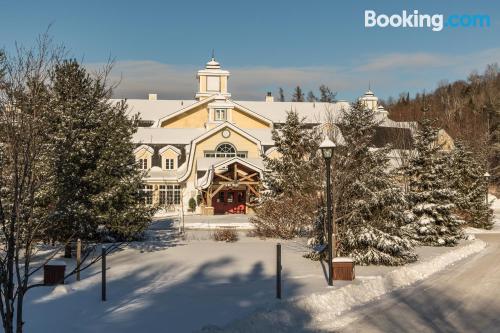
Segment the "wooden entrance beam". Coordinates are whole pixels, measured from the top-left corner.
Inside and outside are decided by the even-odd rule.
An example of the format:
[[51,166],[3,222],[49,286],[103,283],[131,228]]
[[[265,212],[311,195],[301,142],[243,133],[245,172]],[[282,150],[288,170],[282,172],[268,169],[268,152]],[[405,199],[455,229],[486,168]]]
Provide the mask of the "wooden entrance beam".
[[228,181],[232,181],[231,182],[234,180],[230,178],[226,176],[225,176],[222,174],[217,174],[217,173],[214,175],[224,179]]
[[251,184],[247,184],[248,189],[250,189],[250,191],[254,193],[257,197],[260,197],[260,193],[259,193],[255,190]]
[[212,193],[212,197],[211,199],[226,185],[222,184]]
[[251,178],[259,174],[260,173],[256,172],[255,173],[245,176],[239,179],[240,182]]

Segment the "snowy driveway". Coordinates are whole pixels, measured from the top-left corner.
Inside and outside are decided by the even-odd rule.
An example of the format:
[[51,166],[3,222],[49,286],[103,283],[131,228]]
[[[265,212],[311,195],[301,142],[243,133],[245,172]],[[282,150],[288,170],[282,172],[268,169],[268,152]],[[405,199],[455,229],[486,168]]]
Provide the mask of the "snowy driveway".
[[443,271],[416,285],[390,294],[350,314],[351,319],[355,321],[345,327],[341,332],[490,332],[500,332],[500,234],[482,234],[477,237],[489,243],[486,250],[450,268]]

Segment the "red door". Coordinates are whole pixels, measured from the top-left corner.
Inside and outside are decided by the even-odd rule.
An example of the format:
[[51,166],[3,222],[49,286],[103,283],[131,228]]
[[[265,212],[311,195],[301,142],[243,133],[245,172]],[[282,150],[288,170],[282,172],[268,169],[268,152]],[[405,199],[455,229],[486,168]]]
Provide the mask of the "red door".
[[245,204],[246,200],[245,191],[237,190],[220,190],[217,194],[212,200],[212,204],[214,208],[214,214],[245,214]]

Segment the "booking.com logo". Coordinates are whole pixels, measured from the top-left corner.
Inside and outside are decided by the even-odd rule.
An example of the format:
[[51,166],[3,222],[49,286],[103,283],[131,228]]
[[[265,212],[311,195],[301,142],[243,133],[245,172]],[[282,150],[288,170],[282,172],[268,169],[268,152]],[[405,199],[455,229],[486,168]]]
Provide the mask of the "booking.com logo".
[[441,14],[435,14],[431,15],[427,14],[420,14],[418,10],[411,12],[403,10],[401,14],[385,15],[387,14],[378,14],[373,10],[365,10],[365,27],[368,28],[377,27],[384,28],[388,27],[401,28],[431,28],[434,32],[442,31],[444,27],[458,28],[479,27],[490,27],[490,15],[476,14],[472,15],[468,14],[455,14],[449,15],[445,20],[445,15]]

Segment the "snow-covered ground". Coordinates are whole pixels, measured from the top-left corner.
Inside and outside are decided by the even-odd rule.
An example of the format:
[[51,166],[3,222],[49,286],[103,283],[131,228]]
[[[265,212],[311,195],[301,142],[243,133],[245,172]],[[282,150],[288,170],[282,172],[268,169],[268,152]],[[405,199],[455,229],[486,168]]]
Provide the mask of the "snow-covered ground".
[[[320,262],[315,262],[301,257],[307,251],[304,240],[283,242],[283,301],[275,300],[275,252],[276,240],[246,237],[244,232],[240,232],[240,240],[235,243],[218,243],[210,239],[211,231],[188,231],[184,238],[176,237],[176,228],[170,219],[155,222],[149,233],[150,240],[131,244],[125,249],[115,252],[108,257],[107,273],[108,279],[108,301],[100,302],[100,264],[85,272],[81,282],[69,281],[64,286],[35,288],[28,293],[25,314],[27,332],[134,332],[192,332],[211,325],[222,327],[233,321],[247,318],[260,309],[267,309],[279,303],[302,304],[316,315],[318,311],[315,302],[330,302],[330,293],[335,292],[354,303],[361,300],[350,296],[350,291],[363,294],[367,286],[370,291],[366,296],[378,294],[387,290],[386,276],[395,284],[405,283],[402,274],[412,277],[423,277],[419,271],[401,271],[397,274],[393,273],[394,267],[356,267],[357,280],[353,283],[336,282],[334,288],[327,288],[326,269]],[[441,256],[462,251],[476,247],[478,243],[464,241],[459,248],[419,248],[418,252],[423,263],[428,263],[435,271],[445,263]],[[335,299],[334,311],[341,311],[340,303]],[[74,265],[74,260],[67,260],[68,266]]]
[[184,216],[184,223],[182,222],[182,218],[178,216],[174,217],[176,227],[180,227],[183,223],[185,229],[200,230],[211,230],[221,228],[233,228],[239,230],[250,230],[254,228],[253,225],[249,221],[250,215],[216,215],[212,216],[196,215],[188,215]]
[[205,332],[279,332],[292,332],[297,327],[305,327],[307,332],[337,330],[355,319],[351,316],[344,318],[342,315],[353,307],[362,305],[380,297],[394,290],[410,285],[427,277],[462,259],[480,251],[485,247],[487,243],[477,240],[468,244],[425,261],[403,267],[397,268],[387,274],[370,278],[361,278],[357,282],[338,289],[322,293],[317,293],[296,299],[270,305],[266,308],[260,309],[248,317],[234,321],[222,330],[220,327],[206,328]]

